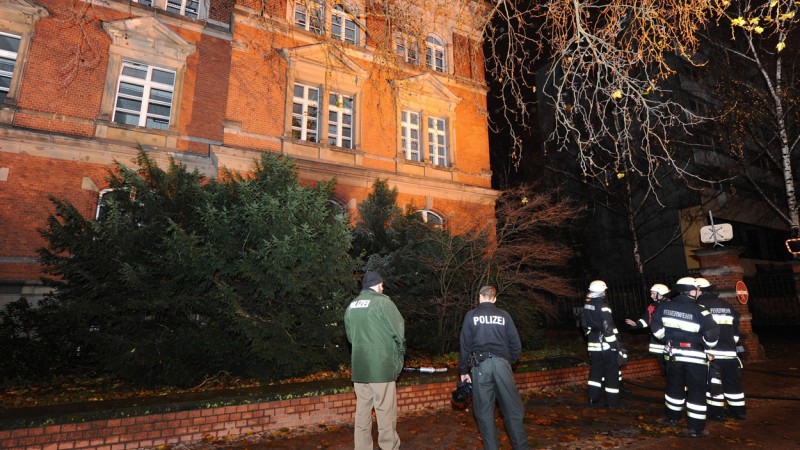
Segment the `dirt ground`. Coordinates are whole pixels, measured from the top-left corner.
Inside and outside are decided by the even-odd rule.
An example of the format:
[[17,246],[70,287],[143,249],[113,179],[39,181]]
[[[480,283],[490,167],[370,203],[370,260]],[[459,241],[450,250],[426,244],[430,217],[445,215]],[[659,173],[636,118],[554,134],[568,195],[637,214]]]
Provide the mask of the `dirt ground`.
[[[526,429],[531,448],[564,449],[600,449],[615,448],[638,449],[709,449],[726,448],[800,449],[800,342],[784,337],[761,338],[769,360],[746,365],[743,380],[747,402],[747,418],[743,421],[711,422],[707,424],[708,436],[703,438],[681,437],[685,429],[685,419],[679,427],[664,426],[659,423],[663,416],[663,378],[657,377],[626,382],[625,387],[631,392],[622,396],[624,408],[612,411],[586,406],[585,388],[536,393],[526,395]],[[451,449],[466,450],[484,448],[471,410],[445,409],[401,417],[398,422],[398,431],[405,449]],[[267,434],[233,437],[215,442],[204,442],[180,447],[187,450],[234,449],[353,449],[353,426],[303,428]],[[501,449],[511,449],[507,436],[501,429]],[[497,424],[502,430],[502,420],[498,418]]]

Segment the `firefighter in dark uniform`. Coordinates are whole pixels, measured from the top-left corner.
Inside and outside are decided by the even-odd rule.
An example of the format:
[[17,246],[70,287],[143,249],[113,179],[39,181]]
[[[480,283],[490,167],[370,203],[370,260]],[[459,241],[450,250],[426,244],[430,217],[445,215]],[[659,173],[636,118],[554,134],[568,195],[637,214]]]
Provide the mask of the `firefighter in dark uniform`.
[[619,368],[617,354],[620,348],[620,344],[617,338],[617,330],[613,321],[612,312],[606,301],[605,293],[607,289],[606,283],[600,280],[590,282],[589,290],[581,315],[581,325],[588,342],[588,349],[590,364],[588,387],[589,405],[599,405],[601,394],[605,390],[606,405],[610,407],[619,407]]
[[[528,442],[523,423],[524,413],[524,406],[514,381],[511,365],[517,361],[521,353],[521,342],[515,325],[510,315],[496,306],[496,289],[490,286],[483,286],[479,294],[479,305],[467,313],[464,319],[460,336],[460,349],[459,368],[462,382],[473,383],[473,407],[485,450],[498,450],[498,435],[495,423],[495,402],[498,401],[504,419],[505,427],[514,450],[529,448]],[[472,367],[470,376],[468,367]]]
[[[627,319],[625,321],[628,326],[633,329],[641,329],[650,327],[653,317],[659,305],[665,303],[669,300],[666,296],[670,290],[665,284],[654,284],[650,290],[650,298],[652,300],[638,321]],[[664,354],[664,344],[651,333],[648,351],[652,355],[656,357],[663,373],[665,371]]]
[[716,346],[719,336],[719,327],[708,310],[699,305],[696,300],[699,294],[695,279],[691,277],[683,277],[675,283],[674,290],[680,294],[656,310],[651,324],[651,328],[655,336],[664,341],[666,354],[666,387],[665,391],[666,423],[676,426],[681,417],[685,405],[687,412],[688,437],[703,437],[709,433],[705,429],[707,408],[706,404],[707,368],[706,349]]
[[[709,420],[721,421],[725,420],[724,414],[740,420],[745,419],[745,396],[741,385],[742,365],[737,353],[737,346],[739,342],[739,314],[730,303],[720,298],[712,289],[711,283],[706,278],[697,278],[697,282],[701,292],[698,303],[710,311],[715,321],[720,327],[719,343],[713,348],[706,351],[709,361],[709,375],[707,395],[708,416]],[[728,404],[728,411],[724,409],[726,400]]]

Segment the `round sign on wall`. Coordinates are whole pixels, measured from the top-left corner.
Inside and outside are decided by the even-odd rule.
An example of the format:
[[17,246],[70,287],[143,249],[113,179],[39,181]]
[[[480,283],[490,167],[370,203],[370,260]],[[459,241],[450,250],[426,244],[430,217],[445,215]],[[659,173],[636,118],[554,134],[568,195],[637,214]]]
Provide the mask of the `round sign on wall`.
[[736,284],[736,294],[738,299],[741,304],[746,304],[748,301],[749,293],[745,284],[743,281],[738,281]]

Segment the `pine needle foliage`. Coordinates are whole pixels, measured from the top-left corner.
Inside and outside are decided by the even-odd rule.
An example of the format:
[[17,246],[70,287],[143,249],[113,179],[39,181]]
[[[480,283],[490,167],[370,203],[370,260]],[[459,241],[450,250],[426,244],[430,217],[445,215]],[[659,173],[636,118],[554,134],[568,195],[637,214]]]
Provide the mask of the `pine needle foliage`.
[[56,209],[41,232],[49,244],[39,252],[57,290],[42,303],[39,336],[49,342],[54,369],[119,377],[141,385],[190,385],[218,372],[270,381],[336,368],[348,358],[339,319],[354,287],[354,261],[348,254],[352,239],[346,217],[328,206],[334,184],[330,182],[313,187],[299,185],[293,161],[266,153],[248,177],[228,171],[218,180],[210,180],[171,161],[164,171],[142,151],[133,170],[119,163],[110,175],[111,195],[105,195],[101,219],[84,218],[70,202],[52,197]]

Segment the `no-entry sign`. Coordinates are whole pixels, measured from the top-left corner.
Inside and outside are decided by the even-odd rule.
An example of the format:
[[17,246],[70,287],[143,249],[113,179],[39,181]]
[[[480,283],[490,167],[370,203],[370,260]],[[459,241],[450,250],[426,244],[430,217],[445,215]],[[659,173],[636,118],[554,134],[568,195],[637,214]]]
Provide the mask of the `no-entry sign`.
[[746,304],[748,301],[749,293],[745,284],[743,281],[738,281],[736,284],[736,294],[738,299],[741,304]]

